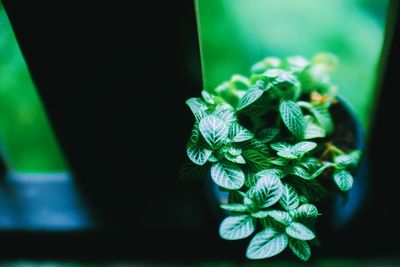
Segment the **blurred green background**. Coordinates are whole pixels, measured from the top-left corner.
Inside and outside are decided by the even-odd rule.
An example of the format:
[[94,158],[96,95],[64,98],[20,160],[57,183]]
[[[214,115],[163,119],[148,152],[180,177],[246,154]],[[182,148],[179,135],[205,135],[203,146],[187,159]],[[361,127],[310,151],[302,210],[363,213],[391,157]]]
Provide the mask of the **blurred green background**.
[[67,169],[65,161],[52,131],[44,109],[30,75],[7,16],[0,1],[0,156],[8,168],[14,171],[25,172],[52,172],[63,171]]
[[203,81],[206,89],[211,90],[235,73],[249,74],[251,65],[267,56],[273,56],[284,57],[292,55],[302,55],[308,58],[321,51],[325,51],[333,53],[339,57],[340,61],[338,68],[331,79],[339,85],[340,94],[351,103],[358,114],[365,128],[369,127],[376,97],[375,84],[377,76],[377,69],[382,49],[388,1],[384,0],[278,0],[195,0],[197,5],[197,11],[202,60]]
[[[333,78],[340,87],[340,93],[354,106],[364,126],[368,129],[376,96],[375,88],[376,72],[382,48],[388,0],[278,0],[195,0],[198,7],[204,86],[210,90],[229,78],[234,73],[249,74],[250,65],[267,56],[285,57],[291,55],[303,55],[308,58],[320,51],[329,51],[340,57],[340,64]],[[0,152],[8,167],[14,170],[30,172],[62,171],[68,169],[52,131],[23,57],[5,12],[0,2]]]

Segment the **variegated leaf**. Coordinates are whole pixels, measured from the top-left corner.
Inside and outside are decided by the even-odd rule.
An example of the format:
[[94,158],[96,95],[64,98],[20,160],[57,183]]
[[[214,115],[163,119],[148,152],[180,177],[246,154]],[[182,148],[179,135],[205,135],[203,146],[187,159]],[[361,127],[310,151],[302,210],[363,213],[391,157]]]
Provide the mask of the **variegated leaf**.
[[272,176],[264,176],[258,180],[255,186],[249,189],[248,194],[249,197],[254,200],[258,203],[262,204],[262,207],[265,208],[271,206],[277,202],[278,202],[282,195],[282,184],[279,178]]
[[279,108],[282,120],[290,132],[295,136],[300,139],[304,139],[304,127],[305,129],[304,121],[304,117],[301,109],[294,101],[288,100],[281,100]]
[[288,238],[286,234],[279,233],[272,229],[267,228],[254,236],[249,245],[247,249],[246,254],[247,258],[252,259],[262,259],[271,257],[276,255],[283,251],[287,247],[288,243]]
[[200,131],[205,140],[209,143],[208,144],[215,148],[225,143],[228,136],[228,127],[225,122],[214,116],[210,115],[205,117],[200,121],[199,126]]
[[308,241],[306,240],[311,240],[315,238],[315,235],[309,228],[302,224],[298,222],[293,222],[288,226],[285,228],[286,232],[290,237],[301,240]]
[[224,188],[232,190],[236,189],[240,189],[244,184],[245,177],[243,171],[237,166],[233,164],[227,163],[223,163],[217,162],[212,165],[211,170],[211,176],[214,182],[218,185]]
[[231,216],[224,219],[221,224],[219,230],[219,234],[223,239],[230,240],[236,240],[245,238],[249,236],[253,233],[255,229],[255,225],[252,217],[248,215],[243,215],[239,216]]
[[279,201],[279,202],[283,208],[289,211],[292,210],[296,209],[298,207],[300,203],[298,195],[295,190],[292,186],[286,183],[282,185],[282,195]]
[[307,261],[311,256],[311,251],[310,247],[307,243],[307,242],[302,240],[294,239],[291,238],[289,241],[289,247],[292,251],[299,259],[303,261]]
[[229,129],[229,138],[234,142],[243,142],[251,139],[254,137],[253,133],[248,130],[242,126],[238,123],[233,123]]

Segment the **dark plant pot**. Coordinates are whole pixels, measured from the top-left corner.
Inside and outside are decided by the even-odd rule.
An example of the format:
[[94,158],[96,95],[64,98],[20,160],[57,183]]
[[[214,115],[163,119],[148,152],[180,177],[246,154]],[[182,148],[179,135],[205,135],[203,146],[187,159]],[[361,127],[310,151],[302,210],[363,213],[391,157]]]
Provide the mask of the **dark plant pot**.
[[[317,205],[320,212],[324,215],[319,217],[319,221],[317,222],[318,232],[323,232],[321,239],[329,238],[333,233],[346,228],[350,225],[353,219],[361,209],[367,193],[368,175],[367,157],[365,154],[365,146],[364,131],[356,114],[349,104],[338,96],[338,104],[332,106],[331,111],[335,125],[334,139],[346,143],[347,148],[362,150],[362,156],[360,162],[353,172],[354,182],[352,189],[348,192],[346,198],[343,194],[338,193]],[[226,203],[228,198],[228,193],[220,191],[217,185],[213,182],[209,172],[205,181],[207,194],[210,201],[210,208],[215,216],[215,220],[221,220],[229,214],[218,207],[220,203]]]
[[[356,114],[349,104],[343,98],[338,98],[339,104],[332,107],[332,112],[334,119],[336,128],[342,127],[341,128],[352,133],[353,139],[349,145],[352,149],[356,149],[362,151],[362,156],[357,167],[353,170],[354,183],[352,189],[347,192],[347,196],[338,193],[331,199],[328,213],[326,217],[329,218],[330,224],[332,230],[339,230],[344,228],[348,225],[361,209],[367,194],[368,176],[368,171],[367,156],[365,153],[365,137],[363,128]],[[339,125],[337,118],[338,113],[345,114],[349,120],[346,120],[347,125]]]

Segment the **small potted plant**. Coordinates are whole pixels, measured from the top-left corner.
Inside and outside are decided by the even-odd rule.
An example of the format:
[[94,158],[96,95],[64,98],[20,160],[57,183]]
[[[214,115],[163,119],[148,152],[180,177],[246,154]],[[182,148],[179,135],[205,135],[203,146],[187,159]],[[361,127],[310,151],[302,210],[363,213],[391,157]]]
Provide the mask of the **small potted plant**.
[[196,119],[187,146],[187,155],[189,160],[182,168],[182,175],[193,179],[206,176],[208,170],[215,185],[225,198],[219,196],[220,206],[227,216],[220,225],[219,234],[221,238],[229,240],[243,239],[252,236],[246,251],[247,259],[262,259],[274,256],[288,248],[299,258],[305,262],[311,255],[310,245],[317,244],[315,223],[320,215],[318,205],[328,196],[341,191],[343,195],[352,188],[353,182],[352,174],[358,164],[360,153],[356,134],[352,127],[346,127],[355,119],[343,100],[337,97],[337,87],[331,82],[330,73],[336,68],[337,58],[329,53],[319,53],[310,60],[300,56],[289,57],[283,60],[275,57],[268,57],[252,66],[250,77],[235,75],[228,81],[223,83],[212,92],[202,91],[202,98],[191,98],[186,101]]

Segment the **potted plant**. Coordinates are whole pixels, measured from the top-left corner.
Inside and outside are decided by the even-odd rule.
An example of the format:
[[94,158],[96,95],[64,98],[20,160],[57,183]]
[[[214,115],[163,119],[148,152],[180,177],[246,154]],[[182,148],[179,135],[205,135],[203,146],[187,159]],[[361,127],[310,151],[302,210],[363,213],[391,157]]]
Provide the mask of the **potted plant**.
[[330,73],[336,68],[337,58],[329,53],[318,53],[310,61],[300,56],[289,57],[283,60],[275,57],[268,57],[252,66],[250,77],[235,75],[228,81],[221,84],[213,92],[203,91],[201,98],[191,98],[186,101],[196,119],[187,146],[188,162],[183,166],[181,175],[193,179],[206,176],[208,170],[212,180],[221,194],[214,194],[220,201],[220,208],[226,211],[227,216],[220,225],[219,234],[221,238],[229,240],[243,239],[252,236],[246,251],[247,259],[260,259],[272,257],[288,248],[300,259],[306,261],[311,257],[310,245],[317,244],[315,223],[320,215],[319,206],[329,196],[339,193],[346,194],[353,186],[353,173],[358,164],[360,156],[359,137],[353,127],[355,119],[344,100],[337,97],[337,87],[331,82]]

